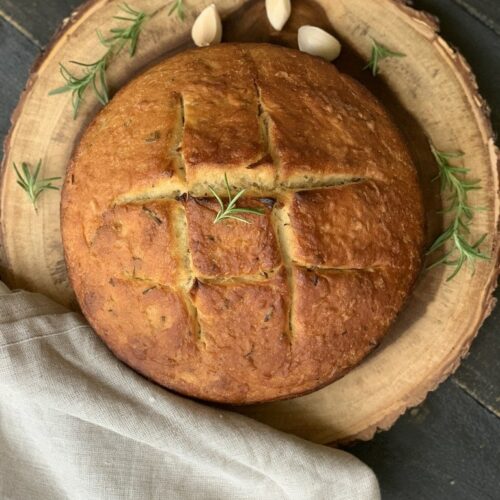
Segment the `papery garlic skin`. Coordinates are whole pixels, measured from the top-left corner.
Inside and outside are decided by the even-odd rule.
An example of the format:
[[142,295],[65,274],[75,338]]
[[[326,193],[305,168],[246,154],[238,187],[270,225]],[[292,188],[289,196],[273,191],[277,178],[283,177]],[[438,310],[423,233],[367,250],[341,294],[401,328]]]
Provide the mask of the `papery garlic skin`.
[[215,44],[220,43],[222,38],[222,24],[220,16],[214,3],[204,9],[197,17],[192,27],[191,34],[194,43],[199,47],[203,47]]
[[291,14],[291,0],[266,0],[265,3],[266,11],[268,19],[273,28],[280,32],[288,20]]
[[338,57],[341,51],[341,44],[334,36],[317,27],[308,25],[304,25],[298,29],[298,45],[300,50],[311,55],[318,56],[328,61],[332,61]]

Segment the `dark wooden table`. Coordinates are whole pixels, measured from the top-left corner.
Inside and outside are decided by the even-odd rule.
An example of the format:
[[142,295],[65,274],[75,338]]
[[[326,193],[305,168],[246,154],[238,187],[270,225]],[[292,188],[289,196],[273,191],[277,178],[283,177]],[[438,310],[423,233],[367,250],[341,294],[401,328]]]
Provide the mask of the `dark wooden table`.
[[[485,323],[473,345],[470,354],[455,374],[430,395],[422,405],[407,412],[390,431],[378,434],[371,442],[357,444],[347,449],[371,466],[379,477],[384,499],[478,500],[487,499],[500,499],[500,347],[497,336],[500,329],[500,306]],[[0,75],[0,134],[3,139],[9,128],[9,118],[27,78],[32,63],[63,20],[82,0],[0,0],[0,60],[3,65]],[[416,7],[431,12],[440,18],[444,38],[460,49],[475,71],[481,92],[491,106],[493,124],[496,131],[500,131],[500,0],[415,0]]]

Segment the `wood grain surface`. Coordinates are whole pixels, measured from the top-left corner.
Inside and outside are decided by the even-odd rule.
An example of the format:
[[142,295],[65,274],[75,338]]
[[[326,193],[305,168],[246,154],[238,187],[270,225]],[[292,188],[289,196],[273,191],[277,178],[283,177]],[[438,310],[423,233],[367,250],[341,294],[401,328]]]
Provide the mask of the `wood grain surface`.
[[[499,434],[498,420],[493,415],[498,412],[498,342],[494,336],[498,331],[498,312],[487,320],[469,358],[455,376],[438,391],[430,396],[420,409],[408,412],[390,432],[379,435],[372,443],[358,445],[349,449],[372,465],[379,476],[385,498],[436,498],[436,494],[441,498],[494,498],[497,491],[494,464],[498,464]],[[499,52],[491,49],[500,42],[493,32],[480,22],[481,17],[473,16],[450,0],[416,3],[420,6],[429,8],[442,17],[446,35],[466,53],[478,75],[481,88],[493,107],[493,122],[498,125],[499,98],[495,93],[495,79],[494,62],[498,64]],[[7,16],[17,28],[2,20],[0,26],[5,41],[0,47],[0,57],[9,63],[10,73],[2,75],[0,123],[5,134],[9,111],[15,103],[17,93],[21,90],[31,60],[37,51],[33,39],[20,32],[29,31],[29,25],[22,16],[12,19],[10,12]],[[39,23],[48,35],[69,11],[72,2],[59,0],[45,3],[57,6],[61,16],[47,19],[47,23]],[[0,1],[0,12],[6,12],[12,2]],[[463,465],[474,458],[478,466],[469,467]],[[38,2],[22,2],[30,7]]]

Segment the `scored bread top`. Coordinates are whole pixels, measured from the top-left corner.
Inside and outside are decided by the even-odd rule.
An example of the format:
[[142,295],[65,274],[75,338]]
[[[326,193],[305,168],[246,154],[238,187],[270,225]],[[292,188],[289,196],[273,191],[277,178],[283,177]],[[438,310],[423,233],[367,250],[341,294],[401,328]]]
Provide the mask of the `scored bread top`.
[[[310,392],[336,379],[352,368],[380,341],[404,303],[420,269],[423,240],[423,209],[416,173],[406,148],[390,118],[368,91],[324,61],[290,49],[263,44],[228,44],[183,52],[156,65],[125,86],[90,124],[76,149],[65,180],[62,201],[62,234],[69,275],[84,315],[117,357],[149,378],[180,393],[207,400],[238,404],[273,400]],[[243,214],[249,225],[232,219],[213,224],[219,206],[210,189],[226,200],[225,173],[234,196],[240,189],[247,189],[237,206],[260,209],[264,215]]]

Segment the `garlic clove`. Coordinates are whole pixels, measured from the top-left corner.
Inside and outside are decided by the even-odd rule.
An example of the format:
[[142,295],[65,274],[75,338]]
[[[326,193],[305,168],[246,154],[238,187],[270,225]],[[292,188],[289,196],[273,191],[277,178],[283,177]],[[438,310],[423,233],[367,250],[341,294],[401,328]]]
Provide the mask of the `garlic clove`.
[[298,29],[298,44],[300,50],[311,55],[318,56],[328,61],[332,61],[338,57],[341,51],[341,45],[335,37],[323,30],[317,27],[305,25]]
[[199,47],[209,46],[210,45],[220,43],[222,38],[222,24],[220,16],[214,3],[204,9],[197,17],[192,27],[191,34],[194,43]]
[[268,19],[273,28],[280,32],[288,20],[291,14],[291,4],[290,0],[266,0],[265,3],[266,11]]

